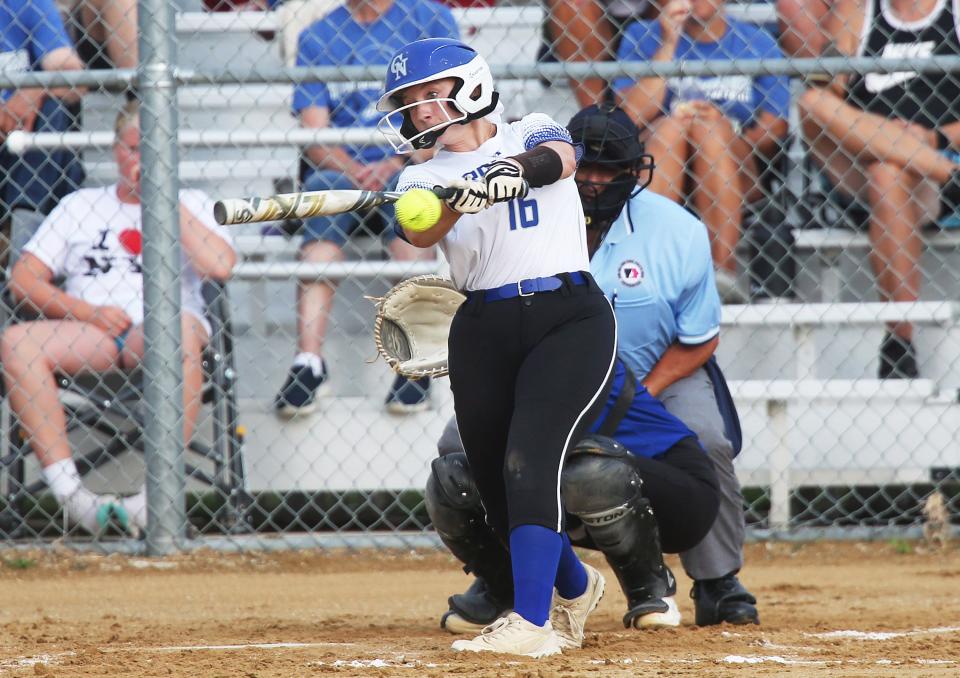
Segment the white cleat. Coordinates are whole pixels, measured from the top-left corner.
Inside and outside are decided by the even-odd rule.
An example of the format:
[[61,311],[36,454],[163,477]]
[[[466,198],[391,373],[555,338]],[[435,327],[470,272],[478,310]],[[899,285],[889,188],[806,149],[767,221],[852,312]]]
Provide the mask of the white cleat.
[[556,632],[560,639],[561,647],[577,649],[582,647],[584,636],[584,627],[588,616],[597,606],[604,593],[605,585],[605,580],[602,574],[590,565],[583,563],[587,576],[587,586],[585,592],[580,596],[571,600],[564,599],[558,593],[554,593],[551,615],[551,621]]
[[668,609],[662,612],[652,612],[635,617],[632,622],[633,628],[642,629],[671,628],[680,626],[681,620],[681,614],[673,596],[668,596],[659,600],[666,605]]
[[457,640],[451,646],[454,651],[491,652],[538,658],[553,655],[560,654],[562,649],[560,639],[548,619],[543,627],[537,626],[513,611],[484,628],[480,635],[471,640]]

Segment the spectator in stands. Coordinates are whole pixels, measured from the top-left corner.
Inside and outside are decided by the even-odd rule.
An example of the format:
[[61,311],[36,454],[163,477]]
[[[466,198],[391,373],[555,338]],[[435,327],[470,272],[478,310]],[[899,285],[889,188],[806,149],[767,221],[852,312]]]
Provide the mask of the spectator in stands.
[[[458,28],[449,9],[430,0],[350,0],[300,34],[298,66],[385,65],[394,53],[413,40],[434,37],[458,38]],[[297,354],[284,385],[275,400],[275,411],[287,418],[314,410],[317,391],[330,376],[321,353],[335,287],[330,281],[301,283],[298,294],[299,334]],[[312,146],[306,149],[306,158],[311,168],[304,182],[304,190],[350,189],[382,190],[392,185],[408,157],[395,155],[389,145]],[[379,82],[300,83],[294,93],[293,109],[304,128],[328,128],[375,127],[380,117],[374,106],[381,94]],[[349,235],[366,226],[366,219],[354,213],[306,220],[301,256],[304,261],[325,262],[342,260]],[[429,379],[410,381],[397,377],[387,397],[387,410],[400,414],[427,408]],[[393,259],[406,261],[435,256],[430,250],[419,250],[398,239],[389,222],[382,235]],[[384,222],[393,221],[392,209],[379,209]]]
[[[140,189],[139,114],[136,102],[128,102],[117,118],[114,154],[120,179],[115,186],[83,189],[66,196],[27,244],[11,273],[10,292],[16,302],[44,317],[8,326],[0,338],[0,355],[11,408],[21,422],[42,467],[43,477],[72,522],[95,534],[111,516],[130,529],[145,527],[145,492],[123,499],[96,495],[83,486],[68,445],[65,416],[59,401],[54,373],[102,372],[114,369],[132,369],[143,356],[143,293]],[[211,329],[204,317],[201,279],[227,280],[236,260],[228,233],[213,221],[212,200],[197,190],[180,191],[182,290],[182,327],[184,438],[191,437],[201,402],[202,376],[201,355]],[[64,278],[63,290],[51,284],[55,276]]]
[[[923,225],[955,212],[960,204],[960,86],[957,74],[906,71],[886,74],[870,73],[863,76],[810,77],[810,86],[798,101],[804,135],[827,178],[845,198],[856,200],[869,208],[869,236],[872,244],[871,261],[882,300],[906,302],[918,300],[922,243],[919,231]],[[848,55],[919,58],[940,55],[960,56],[959,26],[954,3],[937,0],[894,0],[864,3],[859,0],[842,0],[836,4],[828,22],[829,50]],[[882,378],[914,378],[918,373],[910,323],[889,325],[881,346],[878,375]]]
[[[623,105],[640,127],[648,130],[646,141],[648,151],[658,160],[651,190],[681,203],[689,198],[711,232],[718,287],[726,302],[741,302],[745,300],[736,283],[735,249],[741,234],[742,212],[745,202],[759,199],[763,195],[759,180],[761,164],[776,155],[788,131],[789,90],[787,77],[767,76],[735,76],[703,77],[620,79],[613,84]],[[774,39],[762,28],[730,19],[725,14],[723,0],[667,0],[657,21],[639,21],[628,29],[619,48],[619,59],[661,62],[683,60],[777,59],[783,57]]]
[[[82,70],[82,63],[73,49],[53,0],[0,0],[0,72],[11,73],[39,70],[48,71]],[[60,197],[79,187],[83,174],[78,154],[65,149],[50,151],[30,151],[18,157],[0,147],[0,218],[5,230],[9,227],[10,212],[16,208],[48,212]],[[11,131],[67,131],[74,121],[66,106],[78,101],[82,90],[68,88],[49,91],[31,88],[14,90],[0,90],[0,143]],[[5,258],[7,247],[4,243],[0,248]]]
[[[616,54],[623,34],[631,23],[641,17],[649,18],[656,13],[655,5],[649,0],[547,0],[547,35],[552,53],[562,61],[611,61]],[[607,82],[600,78],[592,78],[581,81],[571,80],[571,87],[581,107],[602,102],[607,96]]]
[[285,64],[289,66],[295,66],[298,56],[299,37],[303,31],[341,5],[343,0],[287,0],[277,6],[274,10],[278,23],[281,27],[279,38],[279,47],[281,56]]
[[136,0],[58,0],[72,25],[80,54],[91,68],[103,68],[136,69],[138,62],[138,20]]
[[[235,9],[255,10],[260,9],[274,9],[278,23],[281,27],[279,41],[280,54],[284,62],[290,67],[296,64],[299,37],[303,30],[322,18],[342,4],[342,0],[203,0],[208,11],[231,11]],[[471,8],[492,7],[497,0],[445,0],[441,3],[453,8]],[[260,34],[266,36],[270,34]]]
[[827,0],[777,0],[777,8],[780,32],[780,44],[787,55],[799,58],[812,58],[820,55],[827,41],[825,25],[832,3]]

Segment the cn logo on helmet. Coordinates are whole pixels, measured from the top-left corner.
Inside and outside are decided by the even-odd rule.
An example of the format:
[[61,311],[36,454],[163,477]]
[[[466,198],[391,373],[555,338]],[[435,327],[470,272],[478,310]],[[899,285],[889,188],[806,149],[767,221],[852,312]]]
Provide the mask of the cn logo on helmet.
[[637,262],[633,260],[627,260],[621,264],[618,270],[618,277],[621,283],[628,286],[635,286],[643,282],[644,276],[644,271],[642,266]]
[[406,77],[407,73],[407,57],[402,54],[399,54],[395,56],[390,65],[390,72],[397,77]]

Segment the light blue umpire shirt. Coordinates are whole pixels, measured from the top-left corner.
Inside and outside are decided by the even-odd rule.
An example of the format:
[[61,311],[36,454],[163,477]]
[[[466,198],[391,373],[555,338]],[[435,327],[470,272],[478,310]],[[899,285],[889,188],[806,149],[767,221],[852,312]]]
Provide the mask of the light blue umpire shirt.
[[720,333],[721,302],[716,287],[708,233],[706,225],[681,206],[658,194],[645,189],[628,201],[590,261],[591,272],[613,306],[618,324],[618,352],[641,381],[674,341],[689,345],[702,344]]

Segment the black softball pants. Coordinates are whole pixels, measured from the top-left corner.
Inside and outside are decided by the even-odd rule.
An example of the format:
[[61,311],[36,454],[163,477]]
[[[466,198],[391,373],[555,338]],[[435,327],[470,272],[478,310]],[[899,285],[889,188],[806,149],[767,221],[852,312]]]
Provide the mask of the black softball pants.
[[573,285],[567,276],[560,290],[487,303],[479,293],[462,306],[453,320],[449,340],[449,370],[460,436],[474,476],[490,525],[505,542],[514,526],[533,523],[561,533],[564,513],[560,495],[560,474],[567,451],[578,442],[605,402],[616,346],[616,321],[610,305],[589,274],[585,274],[588,285]]

